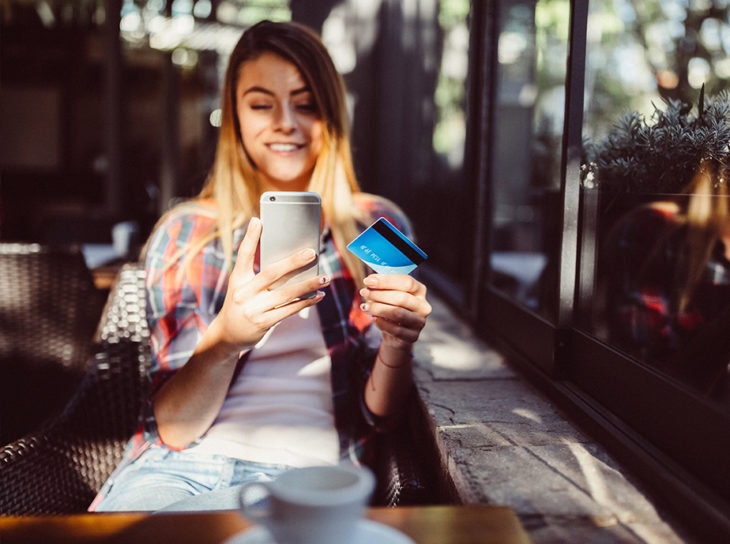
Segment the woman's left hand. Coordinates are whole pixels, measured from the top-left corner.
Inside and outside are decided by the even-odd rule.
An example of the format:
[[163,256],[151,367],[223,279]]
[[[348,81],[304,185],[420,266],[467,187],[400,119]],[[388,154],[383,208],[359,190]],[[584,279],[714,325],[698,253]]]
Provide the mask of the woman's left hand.
[[433,309],[426,299],[426,287],[409,275],[401,274],[374,274],[365,278],[364,282],[366,287],[359,291],[363,301],[361,308],[373,318],[373,322],[383,334],[383,343],[393,348],[401,350],[410,350],[418,338],[421,331],[425,325],[427,317]]

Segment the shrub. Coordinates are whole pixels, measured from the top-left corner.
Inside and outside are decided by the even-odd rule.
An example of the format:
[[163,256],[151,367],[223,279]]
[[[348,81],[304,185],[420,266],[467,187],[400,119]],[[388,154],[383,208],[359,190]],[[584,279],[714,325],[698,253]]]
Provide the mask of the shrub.
[[645,193],[679,193],[685,191],[701,163],[708,161],[715,174],[715,183],[728,183],[730,174],[730,95],[726,90],[704,101],[704,86],[701,91],[696,115],[692,114],[692,106],[676,100],[665,101],[665,110],[654,105],[654,111],[649,120],[637,112],[626,113],[618,121],[605,140],[595,143],[586,143],[584,147],[586,163],[582,170],[584,181],[595,178],[601,191]]

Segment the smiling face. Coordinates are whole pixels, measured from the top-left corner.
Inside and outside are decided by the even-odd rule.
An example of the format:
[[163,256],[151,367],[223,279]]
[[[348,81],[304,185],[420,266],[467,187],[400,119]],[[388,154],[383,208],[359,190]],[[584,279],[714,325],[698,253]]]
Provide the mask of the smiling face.
[[266,52],[256,58],[243,63],[239,72],[237,88],[237,114],[244,147],[260,174],[263,184],[262,190],[282,190],[305,191],[322,146],[323,124],[312,93],[295,65],[272,53]]

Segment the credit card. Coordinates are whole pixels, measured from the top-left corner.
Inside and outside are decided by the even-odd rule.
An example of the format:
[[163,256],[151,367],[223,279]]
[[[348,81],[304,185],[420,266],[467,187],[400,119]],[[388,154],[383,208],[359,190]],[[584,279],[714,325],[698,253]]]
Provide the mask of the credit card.
[[428,258],[427,254],[412,242],[385,218],[381,217],[363,232],[348,245],[347,249],[377,273],[384,274],[392,274],[396,273],[407,274]]

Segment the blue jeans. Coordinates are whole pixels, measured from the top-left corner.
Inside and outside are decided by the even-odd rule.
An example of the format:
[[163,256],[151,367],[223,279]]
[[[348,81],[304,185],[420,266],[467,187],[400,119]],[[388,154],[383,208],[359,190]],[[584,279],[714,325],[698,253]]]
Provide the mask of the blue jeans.
[[115,475],[109,493],[95,511],[153,511],[226,510],[238,508],[238,489],[245,482],[272,480],[289,466],[250,462],[218,455],[198,454],[153,446]]

